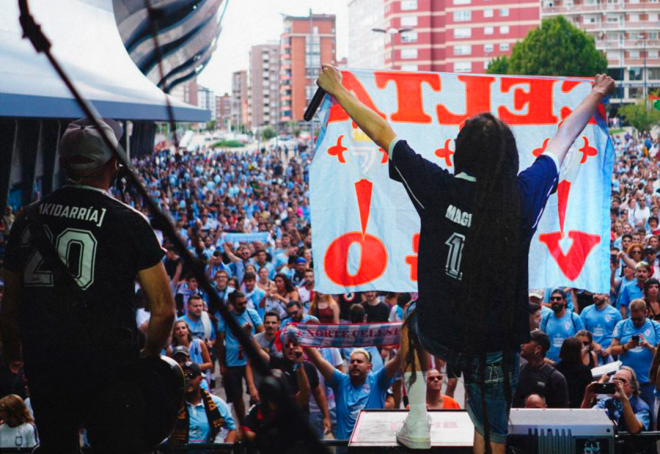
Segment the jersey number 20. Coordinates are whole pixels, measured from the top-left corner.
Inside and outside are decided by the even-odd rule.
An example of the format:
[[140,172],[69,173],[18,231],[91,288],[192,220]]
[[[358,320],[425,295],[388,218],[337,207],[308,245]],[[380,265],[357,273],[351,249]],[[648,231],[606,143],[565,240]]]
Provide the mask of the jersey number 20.
[[[60,257],[68,267],[79,286],[85,291],[94,281],[94,273],[97,245],[97,241],[91,231],[69,228],[59,234],[55,243],[55,247]],[[53,273],[46,265],[41,253],[36,248],[28,258],[24,272],[24,282],[25,286],[50,287],[54,285]],[[30,248],[30,231],[26,229],[22,238],[22,245]],[[47,236],[52,237],[49,230]]]

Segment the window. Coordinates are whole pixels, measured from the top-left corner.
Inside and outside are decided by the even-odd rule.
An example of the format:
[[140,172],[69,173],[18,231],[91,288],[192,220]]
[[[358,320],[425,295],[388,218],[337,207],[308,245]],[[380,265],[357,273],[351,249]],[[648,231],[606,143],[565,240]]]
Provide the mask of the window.
[[509,9],[507,8],[502,8],[498,10],[501,17],[505,17],[509,16]]
[[660,79],[660,68],[648,68],[648,74],[647,78],[650,79],[655,80]]
[[404,64],[405,65],[401,65],[401,70],[404,71],[408,71],[413,72],[418,71],[418,65]]
[[485,44],[484,47],[484,51],[485,53],[489,53],[493,52],[494,48],[493,44]]
[[505,51],[503,52],[509,51],[510,47],[510,44],[508,43],[503,43],[499,45],[500,52],[501,51]]
[[500,33],[503,34],[508,34],[510,30],[509,26],[500,26],[499,29]]
[[458,45],[454,46],[454,55],[470,55],[471,53],[471,45]]
[[629,58],[634,59],[639,59],[640,57],[640,52],[637,50],[631,50],[629,53]]
[[416,49],[411,49],[408,48],[400,50],[400,54],[402,59],[416,59],[418,56],[418,50]]
[[457,28],[455,29],[454,30],[454,38],[458,39],[465,38],[470,38],[471,36],[471,29],[469,28]]
[[639,14],[629,14],[629,21],[634,22],[638,22],[639,20]]
[[609,15],[608,17],[607,15],[606,21],[609,23],[618,23],[619,21],[619,16],[613,16]]
[[471,2],[471,0],[453,0],[453,4],[456,5],[463,5],[470,4]]
[[489,26],[484,28],[484,34],[487,35],[492,35],[494,32],[494,28]]
[[472,63],[470,62],[457,62],[455,63],[454,64],[454,72],[470,72],[472,69]]
[[404,32],[406,33],[401,33],[401,42],[404,43],[413,43],[417,42],[418,38],[418,34],[415,32]]
[[454,12],[453,17],[455,22],[459,22],[470,21],[471,19],[471,11],[467,10],[460,10]]
[[401,18],[401,26],[405,26],[408,27],[413,26],[417,26],[418,22],[417,16],[405,16]]
[[484,17],[487,18],[493,17],[494,13],[493,9],[487,9],[485,10],[484,11]]
[[634,67],[629,69],[629,75],[628,79],[632,81],[637,81],[642,80],[642,68],[638,67]]
[[401,3],[401,9],[402,11],[406,11],[417,10],[418,6],[418,4],[417,0],[403,0]]
[[646,52],[648,53],[647,57],[653,59],[657,59],[659,54],[659,51],[657,50],[650,50]]

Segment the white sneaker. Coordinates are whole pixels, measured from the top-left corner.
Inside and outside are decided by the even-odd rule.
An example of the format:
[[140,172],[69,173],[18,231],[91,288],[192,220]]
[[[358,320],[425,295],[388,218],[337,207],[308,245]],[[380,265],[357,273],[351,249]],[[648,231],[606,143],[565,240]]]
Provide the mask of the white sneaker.
[[413,419],[409,414],[402,426],[397,432],[396,437],[397,442],[411,449],[431,449],[431,444],[430,432],[431,424],[431,418],[428,414],[426,419],[417,418]]

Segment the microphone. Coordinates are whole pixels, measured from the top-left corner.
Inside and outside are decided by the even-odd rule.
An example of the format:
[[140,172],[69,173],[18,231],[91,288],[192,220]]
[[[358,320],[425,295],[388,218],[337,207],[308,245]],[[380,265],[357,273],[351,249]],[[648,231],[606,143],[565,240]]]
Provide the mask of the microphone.
[[305,112],[303,117],[305,121],[311,121],[317,110],[326,93],[322,88],[318,88],[313,97]]

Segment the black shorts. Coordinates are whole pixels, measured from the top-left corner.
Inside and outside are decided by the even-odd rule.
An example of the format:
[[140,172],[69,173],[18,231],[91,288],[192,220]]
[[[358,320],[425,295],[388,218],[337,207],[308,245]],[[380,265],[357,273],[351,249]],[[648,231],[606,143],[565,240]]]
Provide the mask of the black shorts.
[[235,366],[233,367],[227,366],[228,373],[223,377],[223,384],[228,402],[234,402],[238,399],[242,399],[243,390],[242,381],[246,380],[246,366]]
[[447,362],[446,365],[446,372],[448,379],[459,379],[462,373],[462,369],[461,365],[455,362]]
[[[35,453],[42,454],[79,454],[79,428],[86,427],[89,441],[95,453],[141,453],[145,451],[145,404],[144,395],[136,374],[127,377],[119,378],[97,386],[85,382],[83,377],[72,376],[67,380],[57,373],[44,376],[38,375],[28,375],[31,399],[40,443]],[[55,374],[58,378],[52,379]]]

